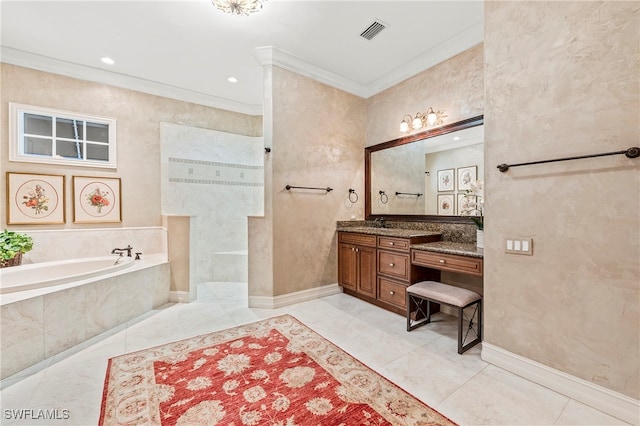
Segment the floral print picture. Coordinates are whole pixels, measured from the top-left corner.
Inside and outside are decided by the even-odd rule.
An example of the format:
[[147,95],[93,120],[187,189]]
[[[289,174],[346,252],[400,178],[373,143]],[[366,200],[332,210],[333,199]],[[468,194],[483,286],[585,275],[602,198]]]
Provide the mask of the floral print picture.
[[455,210],[454,199],[454,194],[440,194],[437,196],[438,206],[438,215],[453,215]]
[[17,173],[7,172],[8,191],[7,195],[9,208],[7,224],[60,224],[65,222],[64,195],[64,176],[52,175]]
[[439,170],[437,173],[438,181],[437,192],[450,191],[454,191],[454,169],[447,169],[445,170]]
[[468,167],[462,167],[457,169],[458,185],[458,190],[460,191],[471,190],[471,184],[477,180],[477,166],[470,166]]
[[73,181],[74,203],[74,223],[107,222],[121,222],[120,183],[120,178],[110,178],[74,176]]

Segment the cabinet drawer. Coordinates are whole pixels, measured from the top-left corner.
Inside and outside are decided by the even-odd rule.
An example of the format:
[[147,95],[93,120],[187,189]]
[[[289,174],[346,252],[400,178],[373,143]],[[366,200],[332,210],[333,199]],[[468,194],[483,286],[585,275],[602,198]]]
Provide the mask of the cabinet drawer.
[[346,243],[364,246],[376,247],[376,236],[374,235],[361,234],[355,233],[339,232],[338,237],[338,241],[341,243]]
[[384,237],[378,236],[378,246],[379,248],[409,252],[410,247],[410,243],[409,239],[389,237]]
[[377,269],[378,273],[404,280],[409,280],[410,261],[410,257],[408,254],[404,254],[378,250],[378,267]]
[[470,275],[479,276],[483,276],[483,259],[471,257],[452,255],[416,250],[412,250],[412,255],[411,263],[415,265],[427,267],[442,270],[462,273]]
[[406,290],[407,286],[401,283],[390,280],[383,277],[378,277],[378,299],[381,301],[387,302],[404,309],[406,308]]

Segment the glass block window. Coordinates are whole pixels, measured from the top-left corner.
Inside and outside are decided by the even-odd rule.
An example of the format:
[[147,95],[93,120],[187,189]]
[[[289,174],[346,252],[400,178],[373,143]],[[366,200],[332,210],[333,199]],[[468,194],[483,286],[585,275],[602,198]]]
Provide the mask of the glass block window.
[[20,104],[10,103],[10,120],[11,126],[10,161],[45,163],[56,164],[67,164],[79,166],[116,168],[116,119],[90,116],[78,113],[57,110]]

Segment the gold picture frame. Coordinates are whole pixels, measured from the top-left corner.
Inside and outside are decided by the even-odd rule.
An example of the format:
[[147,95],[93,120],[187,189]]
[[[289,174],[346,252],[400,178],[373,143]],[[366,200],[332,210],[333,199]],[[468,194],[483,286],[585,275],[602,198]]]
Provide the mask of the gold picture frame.
[[15,172],[6,172],[7,220],[7,225],[41,225],[64,224],[66,220],[65,211],[65,176],[44,174]]
[[121,179],[108,177],[76,176],[72,176],[73,200],[73,223],[122,223],[121,187]]

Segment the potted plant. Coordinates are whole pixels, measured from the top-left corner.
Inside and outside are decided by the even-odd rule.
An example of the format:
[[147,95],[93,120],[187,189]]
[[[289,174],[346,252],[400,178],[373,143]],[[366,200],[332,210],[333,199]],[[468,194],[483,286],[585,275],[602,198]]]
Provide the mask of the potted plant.
[[19,233],[5,229],[0,235],[0,267],[20,266],[22,259],[22,254],[23,254],[33,249],[33,239],[28,235]]

